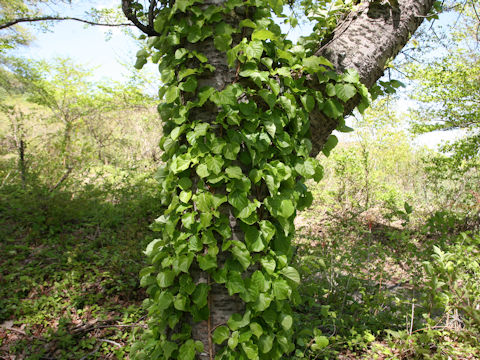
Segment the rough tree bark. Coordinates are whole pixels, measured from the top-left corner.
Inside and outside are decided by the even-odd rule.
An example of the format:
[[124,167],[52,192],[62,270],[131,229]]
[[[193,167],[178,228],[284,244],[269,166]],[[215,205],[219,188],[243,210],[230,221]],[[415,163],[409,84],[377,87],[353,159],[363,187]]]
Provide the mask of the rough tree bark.
[[[356,11],[352,12],[337,26],[330,41],[326,44],[320,47],[316,54],[327,58],[332,62],[336,71],[340,73],[348,69],[354,69],[359,73],[361,82],[368,88],[372,87],[383,74],[385,65],[389,59],[393,59],[406,44],[423,21],[434,4],[435,0],[399,0],[397,6],[393,7],[389,1],[377,1],[371,0],[362,2]],[[311,114],[312,155],[317,156],[328,137],[337,126],[336,121],[330,119],[318,110]],[[360,98],[356,97],[345,106],[345,115],[349,115],[358,104]]]
[[[396,56],[422,22],[434,4],[435,0],[401,0],[393,7],[389,1],[370,0],[361,2],[355,11],[347,15],[338,25],[331,39],[326,44],[320,45],[316,54],[328,58],[333,64],[336,71],[340,73],[349,68],[357,71],[363,84],[370,88],[382,76],[386,62]],[[209,297],[210,317],[208,321],[194,325],[193,332],[194,338],[203,342],[205,350],[211,348],[211,339],[209,335],[215,327],[225,324],[230,315],[242,310],[242,301],[237,297],[230,297],[223,286],[214,285]],[[211,38],[191,46],[191,50],[200,50],[216,68],[215,72],[199,79],[199,86],[207,85],[221,90],[234,81],[236,76],[236,70],[228,67],[225,53],[217,51]],[[328,137],[338,124],[336,120],[329,118],[319,110],[314,110],[311,114],[311,136],[313,147],[312,156],[316,155],[320,152]],[[130,6],[133,0],[122,0],[122,7],[127,18],[136,24],[139,22]],[[240,8],[228,20],[233,27],[249,15]],[[212,103],[210,110],[195,114],[196,118],[207,119],[215,116],[217,111]],[[345,106],[345,115],[351,113],[361,99],[354,97]],[[149,36],[157,35],[151,24],[140,24],[139,28]],[[235,223],[235,218],[230,215],[233,236],[241,239],[242,235]],[[220,5],[226,0],[205,0],[204,5]],[[209,282],[207,276],[198,272],[196,282]],[[206,352],[200,355],[201,359],[212,359],[212,354]],[[317,86],[312,79],[310,86]]]

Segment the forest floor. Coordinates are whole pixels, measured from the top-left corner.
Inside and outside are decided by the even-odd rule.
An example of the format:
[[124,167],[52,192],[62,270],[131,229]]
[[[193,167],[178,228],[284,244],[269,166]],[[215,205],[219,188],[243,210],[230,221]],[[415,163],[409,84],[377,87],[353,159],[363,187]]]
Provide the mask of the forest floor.
[[[139,285],[138,273],[145,265],[142,251],[155,235],[147,229],[159,211],[152,205],[156,199],[147,196],[135,202],[116,201],[107,205],[88,197],[72,198],[69,194],[57,195],[17,193],[5,190],[1,193],[0,213],[0,359],[126,359],[131,345],[145,326],[146,314],[141,305],[146,293]],[[435,309],[429,309],[421,264],[431,255],[429,247],[435,237],[431,234],[396,223],[387,223],[379,216],[328,211],[317,205],[300,214],[296,221],[297,230],[295,263],[302,276],[301,295],[305,302],[296,309],[297,332],[314,327],[329,339],[329,345],[314,353],[308,344],[298,351],[295,359],[360,359],[480,359],[480,347],[473,333],[464,331],[461,319],[453,314],[436,313],[437,327],[429,325],[424,313],[435,314]]]

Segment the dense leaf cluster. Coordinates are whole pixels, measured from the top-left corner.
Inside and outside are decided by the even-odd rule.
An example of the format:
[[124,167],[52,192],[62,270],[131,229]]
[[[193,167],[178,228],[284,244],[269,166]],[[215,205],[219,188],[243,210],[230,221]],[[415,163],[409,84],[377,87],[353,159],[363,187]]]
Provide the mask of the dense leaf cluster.
[[[217,324],[210,334],[214,343],[222,346],[216,353],[216,359],[279,359],[294,350],[291,307],[300,301],[295,288],[300,281],[299,273],[290,265],[295,212],[311,205],[312,196],[305,185],[307,179],[321,180],[323,170],[318,161],[309,156],[312,145],[309,139],[309,113],[317,108],[330,118],[338,119],[343,130],[344,103],[358,93],[366,100],[369,94],[354,71],[337,76],[328,60],[313,55],[301,45],[292,46],[272,19],[271,9],[280,16],[283,6],[282,1],[257,1],[228,0],[222,6],[206,5],[194,0],[180,0],[160,11],[153,25],[160,36],[149,38],[147,49],[138,52],[136,67],[141,68],[150,56],[159,69],[164,87],[159,91],[164,100],[158,108],[164,123],[164,136],[161,142],[164,164],[158,172],[165,211],[152,226],[161,236],[149,244],[146,253],[152,265],[141,272],[141,282],[150,296],[146,303],[151,319],[144,341],[137,345],[137,358],[193,360],[197,354],[213,353],[203,343],[192,339],[192,327],[195,322],[209,321],[212,287],[221,283],[232,298],[241,298],[245,312],[233,314],[225,324]],[[216,70],[207,57],[194,46],[212,38],[216,51],[225,53],[230,67],[236,69],[237,77],[223,89],[200,85],[203,79]],[[240,8],[249,15],[234,26],[227,21]],[[306,85],[307,80],[314,77],[319,85],[317,91]],[[333,138],[323,151],[327,153],[336,143]]]

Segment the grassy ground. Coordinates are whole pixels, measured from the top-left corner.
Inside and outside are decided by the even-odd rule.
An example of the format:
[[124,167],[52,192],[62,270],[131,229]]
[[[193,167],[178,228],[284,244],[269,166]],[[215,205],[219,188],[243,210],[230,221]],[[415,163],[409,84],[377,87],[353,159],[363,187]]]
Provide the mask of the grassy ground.
[[[106,199],[93,194],[50,193],[44,189],[21,190],[17,188],[2,188],[0,197],[0,359],[127,359],[130,346],[145,323],[145,314],[141,306],[144,294],[138,283],[138,272],[144,265],[143,249],[153,236],[147,227],[159,212],[153,193],[140,188],[136,193]],[[306,302],[296,310],[297,342],[296,359],[480,359],[480,348],[476,331],[463,318],[456,322],[452,319],[455,312],[429,307],[428,288],[422,263],[432,258],[432,244],[457,236],[454,222],[438,235],[424,227],[411,227],[389,222],[377,215],[349,214],[327,211],[318,203],[311,209],[301,214],[297,220],[297,247],[296,264],[302,275],[301,295]]]
[[129,345],[135,338],[135,329],[142,327],[145,315],[141,307],[145,292],[139,287],[138,274],[144,263],[143,249],[152,237],[147,227],[155,214],[155,198],[139,194],[139,200],[120,199],[114,204],[110,201],[102,201],[92,194],[72,198],[72,194],[64,193],[50,194],[42,188],[24,192],[3,190],[0,211],[0,336],[0,358],[11,359],[71,359],[122,358],[128,353]]

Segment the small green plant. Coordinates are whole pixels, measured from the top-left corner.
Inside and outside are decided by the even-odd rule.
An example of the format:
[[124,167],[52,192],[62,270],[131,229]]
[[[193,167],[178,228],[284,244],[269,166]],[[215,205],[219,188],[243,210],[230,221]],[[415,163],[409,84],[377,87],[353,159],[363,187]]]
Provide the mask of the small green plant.
[[435,306],[443,308],[446,325],[461,327],[468,325],[480,329],[480,235],[462,233],[442,249],[434,245],[431,260],[423,263],[428,282],[430,296],[428,297],[430,308]]

